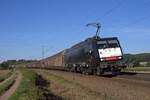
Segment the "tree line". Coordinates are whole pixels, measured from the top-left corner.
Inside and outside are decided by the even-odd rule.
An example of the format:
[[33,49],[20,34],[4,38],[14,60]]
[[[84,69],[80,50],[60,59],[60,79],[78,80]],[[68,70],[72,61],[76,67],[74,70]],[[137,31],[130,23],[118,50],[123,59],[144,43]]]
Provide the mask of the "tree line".
[[139,54],[125,54],[124,57],[123,62],[122,60],[123,63],[132,65],[134,67],[139,67],[140,65],[140,67],[144,66],[145,67],[150,67],[150,53],[141,53]]
[[22,59],[20,60],[9,60],[5,61],[0,64],[0,69],[7,69],[17,66],[15,65],[19,65],[23,64],[21,65],[29,63],[36,62],[36,60],[26,60]]

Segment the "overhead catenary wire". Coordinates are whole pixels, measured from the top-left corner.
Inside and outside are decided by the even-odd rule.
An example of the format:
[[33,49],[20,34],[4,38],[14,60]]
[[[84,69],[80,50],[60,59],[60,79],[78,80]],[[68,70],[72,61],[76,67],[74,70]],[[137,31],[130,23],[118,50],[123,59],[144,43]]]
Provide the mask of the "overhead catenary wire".
[[[107,11],[102,15],[101,19],[103,19],[110,14],[115,10],[122,6],[125,2],[127,0],[122,0],[119,2],[113,7]],[[138,19],[134,21],[128,23],[124,26],[122,27],[128,27],[136,24],[143,21],[150,19],[150,15],[146,16],[145,16]],[[150,1],[147,2],[143,4],[145,4],[150,2]]]
[[144,21],[148,19],[150,19],[150,15],[146,16],[145,16],[134,21],[129,23],[126,25],[127,27],[133,25],[134,25],[140,22]]
[[[121,0],[121,1],[117,3],[117,4],[107,11],[99,18],[98,17],[98,21],[103,19],[114,11],[120,7],[124,4],[126,0]],[[145,16],[136,20],[125,25],[126,26],[128,27],[129,26],[136,24],[145,20],[150,19],[150,15],[146,16]],[[148,1],[144,3],[144,5],[150,2],[150,1]]]
[[[120,7],[124,4],[126,0],[122,0],[119,2],[114,6],[105,12],[101,17],[97,18],[96,22],[97,21],[102,20],[103,19],[114,11]],[[117,0],[115,0],[115,1],[116,1]]]
[[123,6],[123,4],[125,1],[126,0],[122,0],[119,2],[113,7],[104,13],[103,16],[104,17],[108,15],[114,11],[115,10],[119,8],[119,6],[120,8],[122,4]]

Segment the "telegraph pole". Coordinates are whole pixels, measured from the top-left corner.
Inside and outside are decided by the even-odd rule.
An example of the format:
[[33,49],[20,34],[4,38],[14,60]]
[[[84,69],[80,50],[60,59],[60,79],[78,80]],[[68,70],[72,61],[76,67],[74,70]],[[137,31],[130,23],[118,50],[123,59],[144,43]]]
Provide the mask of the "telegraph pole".
[[46,46],[42,45],[42,59],[44,59],[45,53],[45,47]]
[[42,55],[41,64],[41,70],[42,68],[43,66],[44,68],[44,61],[43,63],[45,52],[45,46],[43,44],[41,47],[42,51]]

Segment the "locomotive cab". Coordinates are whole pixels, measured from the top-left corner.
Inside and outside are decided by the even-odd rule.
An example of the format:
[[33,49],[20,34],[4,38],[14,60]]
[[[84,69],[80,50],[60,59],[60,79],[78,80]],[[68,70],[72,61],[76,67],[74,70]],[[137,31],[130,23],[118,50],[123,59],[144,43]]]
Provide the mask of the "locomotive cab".
[[122,55],[123,55],[121,47],[119,42],[117,38],[116,37],[104,38],[97,37],[87,38],[86,40],[79,43],[66,50],[65,54],[64,52],[64,56],[65,66],[67,70],[69,70],[77,72],[87,73],[91,73],[99,75],[101,75],[105,72],[113,72],[114,70],[118,70],[119,66],[118,68],[117,62],[122,59]]
[[98,40],[96,46],[97,44],[97,47],[99,59],[101,62],[108,61],[114,61],[121,60],[122,59],[122,55],[123,55],[121,47],[119,42],[117,38],[107,38],[105,39],[106,38]]
[[96,66],[97,66],[96,73],[98,75],[104,74],[105,71],[105,73],[108,72],[112,72],[110,73],[117,71],[119,71],[121,69],[119,65],[118,64],[119,61],[123,59],[123,54],[122,49],[118,40],[117,37],[112,37],[110,38],[103,38],[97,39],[96,44],[96,62],[98,62]]

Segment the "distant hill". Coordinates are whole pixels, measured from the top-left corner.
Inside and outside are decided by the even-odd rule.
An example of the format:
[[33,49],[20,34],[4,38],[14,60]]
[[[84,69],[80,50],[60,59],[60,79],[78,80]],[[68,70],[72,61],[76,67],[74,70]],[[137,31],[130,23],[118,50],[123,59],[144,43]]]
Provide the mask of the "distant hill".
[[135,66],[149,66],[150,68],[150,53],[142,53],[138,54],[125,54],[124,56],[123,63],[128,64],[133,64]]

